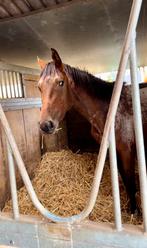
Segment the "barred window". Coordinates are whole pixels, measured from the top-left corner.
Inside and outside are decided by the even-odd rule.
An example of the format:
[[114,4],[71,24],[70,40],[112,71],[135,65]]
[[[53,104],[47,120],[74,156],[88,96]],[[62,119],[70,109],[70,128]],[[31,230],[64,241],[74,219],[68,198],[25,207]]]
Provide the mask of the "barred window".
[[24,91],[23,87],[22,74],[18,72],[11,71],[5,70],[1,70],[0,73],[0,99],[4,99],[19,98],[23,98],[24,96]]

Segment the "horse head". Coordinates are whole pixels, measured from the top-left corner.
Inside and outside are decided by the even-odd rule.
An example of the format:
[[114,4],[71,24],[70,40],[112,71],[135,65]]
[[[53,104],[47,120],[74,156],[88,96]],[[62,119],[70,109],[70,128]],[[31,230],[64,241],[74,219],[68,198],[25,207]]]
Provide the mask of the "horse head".
[[52,61],[48,63],[47,63],[42,60],[41,61],[38,57],[38,63],[40,66],[42,71],[40,75],[40,78],[38,83],[38,87],[41,93],[42,104],[40,120],[40,128],[43,133],[50,134],[55,133],[58,127],[59,123],[64,117],[66,113],[72,106],[72,96],[70,88],[71,80],[71,79],[65,69],[65,65],[63,64],[61,59],[58,53],[55,49],[51,48],[52,56]]

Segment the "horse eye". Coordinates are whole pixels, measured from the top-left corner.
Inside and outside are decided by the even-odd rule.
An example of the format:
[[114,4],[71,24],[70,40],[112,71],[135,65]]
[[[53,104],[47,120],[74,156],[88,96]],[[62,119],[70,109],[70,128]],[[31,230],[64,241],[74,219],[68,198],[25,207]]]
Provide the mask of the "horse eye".
[[63,86],[64,85],[64,81],[62,80],[60,81],[59,82],[59,86]]

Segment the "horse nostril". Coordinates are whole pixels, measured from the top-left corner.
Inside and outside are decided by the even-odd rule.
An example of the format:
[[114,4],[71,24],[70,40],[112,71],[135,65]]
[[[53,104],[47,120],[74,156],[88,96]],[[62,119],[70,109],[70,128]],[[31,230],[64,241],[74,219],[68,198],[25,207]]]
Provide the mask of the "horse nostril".
[[49,121],[48,124],[50,129],[53,129],[54,127],[54,125],[52,121]]
[[54,123],[51,121],[46,121],[40,124],[40,128],[43,132],[48,133],[52,133],[54,129]]

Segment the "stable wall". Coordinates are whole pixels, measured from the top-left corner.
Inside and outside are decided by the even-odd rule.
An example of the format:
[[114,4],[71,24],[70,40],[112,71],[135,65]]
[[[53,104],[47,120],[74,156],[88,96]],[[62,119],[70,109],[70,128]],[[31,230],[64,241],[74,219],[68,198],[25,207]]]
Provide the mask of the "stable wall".
[[[90,133],[90,124],[80,115],[76,111],[72,110],[68,112],[65,118],[60,125],[61,128],[60,131],[53,135],[41,135],[39,128],[40,112],[41,104],[40,93],[37,86],[39,75],[39,71],[23,67],[15,66],[4,64],[0,61],[0,70],[15,71],[21,73],[24,93],[24,98],[14,98],[10,99],[0,100],[14,136],[23,160],[30,177],[32,178],[34,174],[36,166],[38,165],[41,158],[41,154],[52,151],[56,151],[68,148],[75,152],[92,151],[98,151],[98,146],[92,137]],[[5,202],[10,196],[8,165],[7,157],[6,140],[3,128],[0,123],[0,193],[0,207],[2,208]],[[23,183],[16,166],[16,173],[17,185],[19,189],[23,184]],[[0,86],[1,88],[1,81]]]

